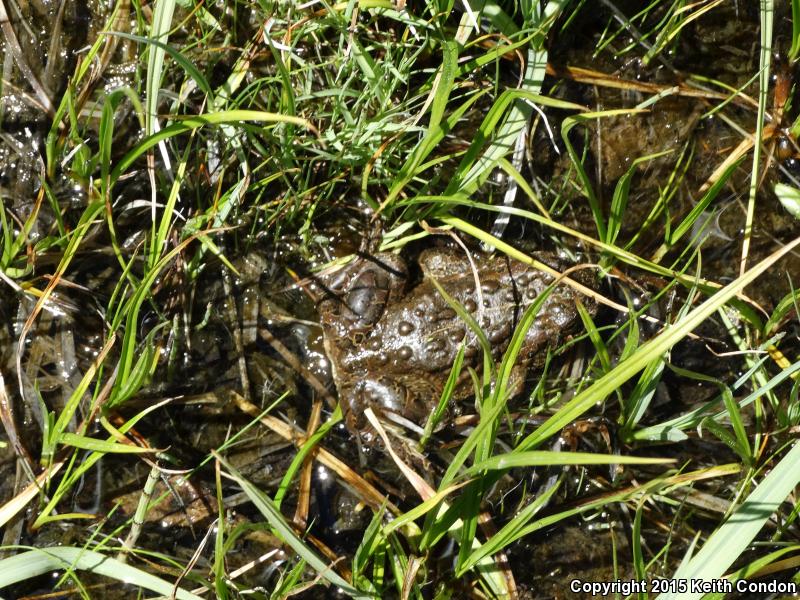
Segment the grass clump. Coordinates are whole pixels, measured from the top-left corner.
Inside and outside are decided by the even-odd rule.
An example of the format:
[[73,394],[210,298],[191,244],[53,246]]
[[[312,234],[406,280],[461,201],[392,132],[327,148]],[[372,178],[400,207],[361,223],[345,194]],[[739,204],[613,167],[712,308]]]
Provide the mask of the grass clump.
[[[2,102],[21,102],[33,128],[3,105],[1,158],[39,165],[28,174],[1,165],[0,310],[9,325],[0,341],[0,411],[7,438],[7,479],[2,510],[6,556],[0,560],[0,584],[19,597],[49,586],[84,597],[138,594],[137,589],[184,598],[284,597],[314,594],[323,586],[347,597],[528,597],[541,588],[564,594],[570,579],[600,576],[572,569],[593,559],[603,578],[776,578],[789,583],[795,554],[793,492],[800,478],[793,439],[798,422],[795,264],[798,143],[793,61],[797,58],[797,5],[736,10],[720,2],[652,2],[635,14],[617,2],[474,3],[361,1],[336,4],[277,2],[223,6],[164,2],[146,6],[134,1],[96,14],[56,87],[54,55],[36,56],[36,41],[17,18],[2,33],[15,65]],[[342,427],[344,411],[326,383],[313,310],[311,274],[351,254],[397,251],[410,258],[446,239],[547,270],[528,239],[568,256],[570,284],[581,292],[580,330],[541,354],[542,371],[518,399],[514,379],[528,329],[538,320],[551,286],[518,317],[504,353],[496,350],[477,320],[437,282],[438,290],[481,344],[474,361],[463,343],[425,422],[398,427],[372,406],[359,433]],[[454,390],[470,377],[475,403],[457,403]],[[47,29],[57,41],[70,17],[64,8]],[[530,557],[556,550],[565,554],[533,570]],[[760,45],[757,65],[736,48]],[[594,273],[590,287],[573,274],[588,268]],[[726,31],[733,39],[723,47],[711,42]],[[64,575],[55,583],[41,577],[55,569]],[[560,546],[550,531],[572,532]]]

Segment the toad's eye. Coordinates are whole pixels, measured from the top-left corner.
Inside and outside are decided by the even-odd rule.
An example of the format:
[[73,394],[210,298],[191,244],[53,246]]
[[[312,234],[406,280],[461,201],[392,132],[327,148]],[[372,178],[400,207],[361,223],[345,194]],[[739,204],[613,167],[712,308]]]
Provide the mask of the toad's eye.
[[374,303],[378,294],[379,296],[379,291],[374,288],[368,287],[357,287],[348,291],[345,301],[348,307],[352,313],[360,317],[365,317]]
[[387,301],[389,280],[385,273],[370,271],[365,271],[355,279],[347,292],[344,300],[351,313],[357,318],[359,326],[367,326],[375,324],[380,318]]

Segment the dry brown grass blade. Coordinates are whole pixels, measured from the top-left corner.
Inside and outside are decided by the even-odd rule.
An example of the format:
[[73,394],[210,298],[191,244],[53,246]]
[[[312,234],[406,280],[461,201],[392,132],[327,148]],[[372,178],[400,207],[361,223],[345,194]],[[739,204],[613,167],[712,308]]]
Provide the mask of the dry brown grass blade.
[[344,563],[343,557],[339,555],[318,538],[302,529],[296,529],[297,534],[303,536],[304,539],[316,547],[319,551],[328,561],[331,569],[335,569],[341,576],[349,582],[352,582],[352,571]]
[[[302,529],[305,529],[307,524],[310,501],[311,480],[313,461],[313,452],[305,458],[299,480],[298,500],[293,522]],[[322,401],[316,400],[313,405],[307,428],[307,435],[312,436],[320,425],[321,417]]]
[[20,493],[0,507],[0,527],[4,526],[7,522],[24,509],[26,505],[40,493],[47,480],[57,474],[64,464],[63,460],[54,463],[43,472]]
[[794,575],[800,567],[800,556],[792,556],[792,557],[769,564],[756,572],[749,575],[749,579],[758,579],[777,573],[784,571],[791,571],[790,575]]
[[[292,588],[282,599],[291,598],[304,593],[312,589],[321,583],[324,577],[324,573],[317,573],[313,579],[305,583]],[[352,572],[348,570],[345,571],[350,574],[345,578],[349,581],[352,581]],[[330,568],[337,567],[337,563],[333,563]],[[337,558],[337,562],[342,560],[341,557]],[[339,571],[341,575],[342,570],[340,567]]]
[[[237,363],[240,387],[246,399],[250,400],[250,386],[244,348],[244,337],[243,326],[234,326],[231,331]],[[238,313],[238,302],[227,302],[223,308],[226,320],[231,323],[244,323],[248,320]],[[222,277],[223,288],[227,297],[234,298],[233,285],[228,275]],[[148,172],[153,178],[154,168],[151,168],[150,163],[154,159],[153,152],[148,152],[147,160],[148,162]],[[155,183],[151,181],[151,191],[156,189]]]
[[[24,402],[25,398],[23,380],[22,357],[25,351],[25,341],[36,319],[60,282],[70,262],[72,257],[64,257],[60,261],[56,270],[52,275],[47,285],[38,298],[34,306],[23,325],[19,334],[15,356],[15,365],[17,372],[17,381],[19,388],[19,394]],[[44,198],[45,188],[41,185],[37,198],[34,211],[38,212]],[[32,480],[33,478],[33,469],[30,474]],[[42,180],[44,180],[44,174],[42,174]],[[89,223],[85,225],[88,227]]]
[[[396,454],[384,429],[371,408],[367,408],[364,414],[383,441],[387,451],[395,463],[417,492],[424,502],[434,496],[436,492],[425,480],[412,469]],[[498,570],[504,577],[509,600],[513,600],[518,597],[515,580],[505,553],[500,552],[494,555],[494,560]],[[487,538],[496,533],[491,518],[488,513],[482,512],[479,517],[479,523]]]
[[[504,576],[509,593],[509,599],[517,599],[519,595],[507,553],[502,550],[493,555],[496,564],[499,570]],[[487,540],[491,539],[497,533],[497,529],[490,514],[486,511],[482,511],[479,515],[478,519],[478,523]]]
[[[79,93],[76,103],[76,111],[80,112],[100,81],[103,74],[110,64],[120,42],[120,37],[104,32],[106,36],[105,42],[98,58],[92,65],[89,76]],[[118,0],[115,4],[108,31],[117,32],[126,32],[130,29],[128,25],[130,8],[130,0]],[[66,127],[60,135],[66,137]]]
[[36,94],[38,101],[44,109],[48,116],[52,118],[54,115],[54,109],[50,93],[39,80],[30,67],[25,59],[23,50],[20,45],[15,32],[10,22],[3,0],[0,0],[0,29],[6,41],[6,47],[12,56],[20,71],[24,76]]
[[58,83],[55,79],[62,74],[55,70],[57,61],[52,58],[57,56],[63,41],[62,35],[65,11],[68,4],[67,0],[60,0],[58,9],[53,23],[53,27],[50,36],[50,43],[47,55],[48,59],[44,69],[44,75],[43,79],[47,88],[53,90],[59,87]]
[[367,408],[364,413],[370,423],[383,441],[386,449],[390,456],[403,474],[418,494],[423,500],[427,500],[434,496],[436,492],[425,480],[410,467],[396,454],[384,429],[371,408]]
[[728,168],[751,150],[754,144],[754,140],[751,135],[741,141],[738,145],[713,172],[698,190],[698,195],[704,194],[722,175]]
[[6,432],[6,434],[17,456],[24,461],[29,477],[34,471],[34,464],[32,458],[18,436],[15,419],[12,401],[7,394],[3,375],[0,371],[0,419]]
[[[730,94],[698,89],[681,84],[671,86],[624,79],[598,71],[572,66],[556,66],[548,63],[546,69],[547,74],[555,77],[568,79],[581,83],[603,87],[633,91],[657,95],[673,90],[675,94],[681,96],[717,100],[726,100],[730,98]],[[737,104],[749,106],[755,108],[759,107],[757,101],[742,93],[737,93],[732,101]]]
[[408,600],[416,582],[418,572],[423,563],[421,559],[417,557],[411,557],[408,563],[408,566],[404,576],[402,587],[401,596],[400,596],[402,600]]
[[[731,463],[700,469],[687,473],[679,473],[665,478],[657,489],[670,491],[672,487],[685,487],[697,482],[724,477],[728,477],[740,474],[743,469],[742,464]],[[634,484],[624,488],[604,491],[573,502],[568,502],[561,506],[564,510],[576,507],[592,506],[606,498],[625,496],[635,497],[637,491],[641,491],[641,485]]]
[[[345,463],[320,446],[315,450],[314,459],[333,471],[342,481],[356,493],[361,501],[375,510],[379,510],[384,506],[394,514],[399,515],[401,511],[379,491],[354,471]],[[307,438],[306,433],[275,418],[267,415],[259,417],[260,422],[274,432],[299,448]],[[258,417],[262,411],[255,405],[247,401],[235,391],[230,391],[231,397],[239,409],[243,412],[253,417]]]

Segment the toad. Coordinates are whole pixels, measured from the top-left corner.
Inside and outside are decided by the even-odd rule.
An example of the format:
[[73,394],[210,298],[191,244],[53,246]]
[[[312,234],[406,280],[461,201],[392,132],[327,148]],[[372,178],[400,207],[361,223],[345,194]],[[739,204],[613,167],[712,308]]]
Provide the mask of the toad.
[[[503,255],[489,256],[478,254],[473,255],[474,269],[462,251],[436,248],[423,252],[418,260],[422,273],[421,281],[409,289],[409,272],[402,257],[387,253],[363,255],[324,282],[327,294],[318,304],[326,351],[332,366],[332,373],[349,429],[362,432],[365,424],[364,410],[369,407],[385,418],[395,415],[422,424],[438,403],[460,346],[465,343],[464,366],[479,367],[483,360],[479,340],[434,285],[434,279],[447,294],[473,316],[486,335],[496,361],[506,349],[524,310],[533,303],[553,280],[552,276]],[[559,339],[579,321],[575,298],[580,294],[562,282],[545,300],[526,335],[512,379],[512,393],[520,393],[527,370],[542,362],[547,349],[556,346]],[[474,395],[472,381],[464,367],[453,395],[457,401]],[[536,255],[539,260],[560,270],[565,267],[556,255]],[[572,276],[585,284],[588,277],[586,270]],[[588,309],[592,312],[596,305],[588,298],[582,298]],[[476,293],[476,275],[480,285],[480,293]]]

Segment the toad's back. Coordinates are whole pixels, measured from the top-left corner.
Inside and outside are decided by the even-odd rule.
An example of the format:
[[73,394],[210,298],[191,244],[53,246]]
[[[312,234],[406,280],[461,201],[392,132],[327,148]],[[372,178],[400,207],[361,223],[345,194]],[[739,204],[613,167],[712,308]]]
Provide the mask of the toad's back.
[[[484,332],[496,358],[504,352],[523,313],[554,279],[550,275],[504,256],[473,255],[474,269],[465,256],[454,251],[437,249],[424,252],[419,260],[424,275],[420,283],[406,292],[405,265],[394,255],[378,254],[373,260],[361,259],[352,274],[341,279],[334,296],[319,304],[326,347],[333,366],[334,379],[351,424],[358,422],[365,407],[394,412],[415,420],[423,420],[438,401],[462,341],[466,341],[466,365],[477,366],[482,359],[478,339],[435,286],[434,280],[451,299],[463,306]],[[518,361],[518,370],[525,371],[578,320],[575,291],[563,283],[555,288],[544,302],[526,336]],[[471,385],[466,377],[454,392],[457,399],[470,395]],[[554,256],[543,255],[536,257],[558,269],[563,267]],[[591,310],[594,304],[585,300]]]

